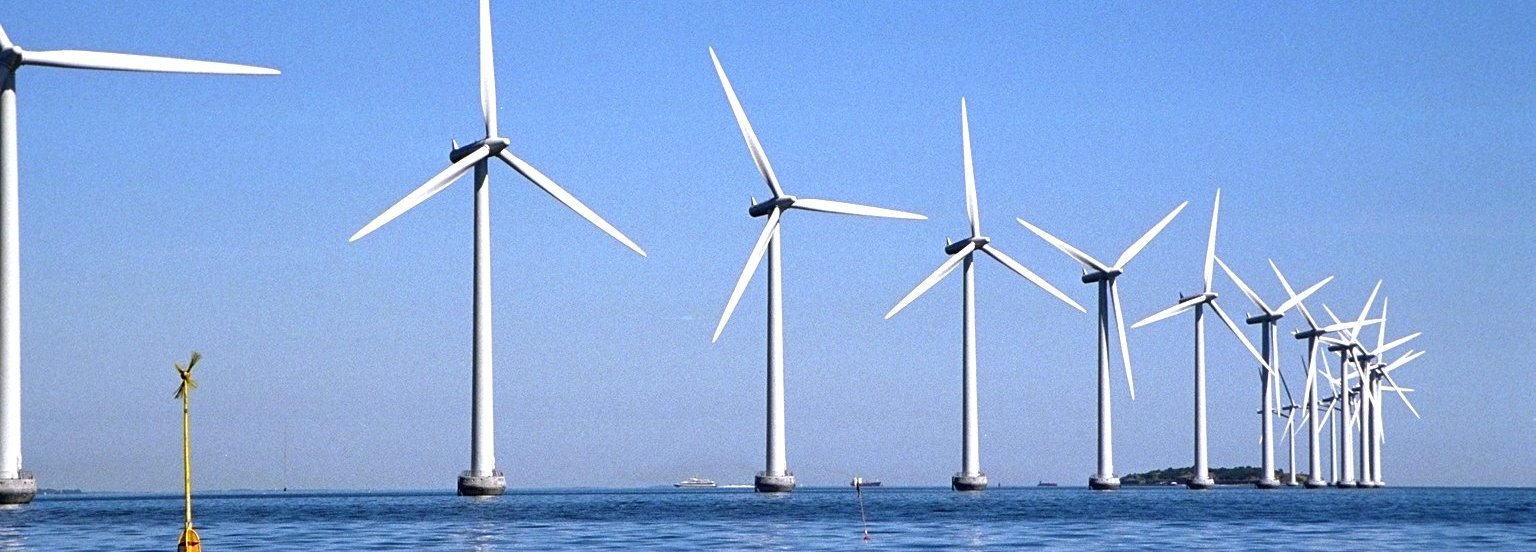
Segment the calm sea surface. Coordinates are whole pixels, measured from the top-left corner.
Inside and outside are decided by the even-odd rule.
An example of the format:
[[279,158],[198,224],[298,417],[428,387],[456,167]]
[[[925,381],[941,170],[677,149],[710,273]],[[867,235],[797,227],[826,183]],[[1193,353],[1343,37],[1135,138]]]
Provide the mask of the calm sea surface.
[[[207,550],[478,550],[583,549],[717,550],[1066,549],[1269,549],[1536,550],[1536,489],[1391,488],[1374,490],[1256,490],[1236,487],[1195,493],[1181,489],[1132,489],[1103,493],[1075,488],[1006,488],[971,494],[942,489],[896,488],[865,489],[864,500],[872,540],[862,541],[858,503],[851,488],[805,488],[788,495],[760,495],[747,490],[677,490],[670,489],[521,491],[488,500],[413,493],[208,495],[196,498],[196,520]],[[181,521],[181,497],[133,495],[45,496],[28,505],[0,510],[0,550],[173,550]]]

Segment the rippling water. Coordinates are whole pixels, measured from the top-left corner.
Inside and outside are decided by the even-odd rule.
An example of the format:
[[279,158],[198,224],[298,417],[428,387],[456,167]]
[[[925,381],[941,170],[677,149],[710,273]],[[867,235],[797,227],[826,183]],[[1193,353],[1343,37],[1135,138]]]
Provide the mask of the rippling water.
[[[798,550],[903,549],[1226,549],[1481,549],[1536,550],[1536,489],[1391,488],[1371,490],[1229,489],[1195,492],[1179,489],[1129,489],[1105,493],[1073,488],[1009,488],[962,494],[945,489],[878,488],[864,490],[871,540],[862,541],[858,502],[849,488],[803,489],[787,495],[760,495],[747,490],[679,490],[669,489],[522,491],[484,500],[420,493],[199,495],[195,503],[197,525],[208,550],[509,550],[568,548],[625,550],[766,549]],[[0,550],[173,550],[182,515],[180,496],[86,495],[41,497],[32,504],[0,510]]]

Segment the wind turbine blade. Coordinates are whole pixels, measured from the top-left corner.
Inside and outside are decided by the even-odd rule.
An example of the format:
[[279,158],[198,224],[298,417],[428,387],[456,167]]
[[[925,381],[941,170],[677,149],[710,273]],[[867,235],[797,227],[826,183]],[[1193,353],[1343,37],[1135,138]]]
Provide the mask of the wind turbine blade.
[[1112,279],[1109,284],[1110,293],[1114,311],[1118,336],[1119,347],[1122,354],[1122,359],[1131,399],[1135,401],[1135,388],[1125,327],[1117,285]]
[[712,337],[711,342],[717,341],[738,303],[746,287],[762,259],[770,241],[779,223],[782,211],[774,208],[769,214],[764,228],[749,255],[746,264],[735,285]]
[[1102,272],[1109,272],[1111,268],[1083,252],[1028,222],[1019,217],[1016,221],[1053,246],[1081,264],[1086,268]]
[[1415,351],[1407,354],[1390,363],[1385,367],[1383,368],[1383,372],[1389,372],[1397,369],[1423,355],[1426,351]]
[[1395,340],[1379,347],[1371,353],[1374,355],[1380,355],[1409,341],[1419,336],[1423,332],[1417,332]]
[[[1291,297],[1280,305],[1275,312],[1282,314],[1299,304],[1305,299],[1317,291],[1332,280],[1334,276],[1328,276],[1297,295]],[[1310,323],[1310,317],[1308,319]]]
[[480,97],[487,138],[497,136],[497,117],[496,90],[489,0],[481,0],[479,12],[479,58],[480,80]]
[[979,211],[975,183],[968,117],[965,98],[961,99],[964,170],[967,211],[973,237],[980,235]]
[[770,164],[754,131],[712,46],[709,50],[719,79],[723,87],[754,162],[771,190],[775,198],[784,195]]
[[647,256],[646,252],[621,232],[548,177],[523,160],[512,154],[504,148],[499,154],[502,160],[546,193],[618,241],[642,256]]
[[349,243],[358,240],[449,186],[471,169],[475,164],[484,160],[489,154],[489,146],[482,146],[449,166],[383,212],[349,238]]
[[13,47],[13,44],[6,33],[4,31],[3,26],[0,26],[0,49],[7,49]]
[[969,243],[948,258],[915,287],[885,314],[884,318],[889,319],[896,314],[946,276],[951,272],[967,257],[973,253],[976,248],[975,243]]
[[1215,254],[1215,247],[1219,214],[1219,207],[1221,194],[1221,190],[1218,188],[1214,199],[1209,234],[1203,270],[1204,291],[1208,293],[1212,290],[1212,282]]
[[1031,271],[1018,262],[991,245],[982,245],[981,250],[1000,262],[1016,273],[1025,278],[1052,295],[1081,312],[1087,312],[1084,308],[1047,281]]
[[1238,327],[1226,314],[1219,306],[1216,302],[1212,301],[1209,304],[1218,317],[1231,332],[1232,334],[1236,336],[1250,354],[1264,367],[1268,370],[1273,371],[1269,366],[1268,362],[1244,335]]
[[1133,324],[1130,328],[1134,329],[1177,315],[1190,309],[1208,298],[1203,295],[1199,295],[1185,299],[1170,307],[1153,314]]
[[1324,374],[1326,379],[1336,394],[1341,381],[1341,380],[1334,378],[1331,366],[1328,362],[1328,353],[1319,350],[1319,359],[1320,359],[1324,369]]
[[[1296,299],[1297,295],[1295,291],[1273,260],[1269,259],[1268,261],[1274,273],[1286,292],[1288,297],[1292,299]],[[1319,327],[1315,320],[1302,301],[1296,300],[1296,304],[1300,309],[1310,329],[1316,329]]]
[[1279,370],[1277,366],[1275,371],[1279,377],[1278,376],[1279,383],[1285,395],[1288,405],[1295,405],[1296,403],[1292,394],[1289,388],[1288,383],[1284,375],[1284,370]]
[[911,220],[927,220],[926,216],[919,214],[896,210],[850,203],[830,200],[807,198],[797,198],[788,208],[831,213]]
[[1377,329],[1377,341],[1376,346],[1378,350],[1383,349],[1386,330],[1387,309],[1389,297],[1383,297],[1382,313],[1380,318],[1381,322]]
[[1272,313],[1271,309],[1266,305],[1252,289],[1248,287],[1246,283],[1236,275],[1234,271],[1218,256],[1216,261],[1233,282],[1237,285],[1242,293],[1252,302],[1266,313]]
[[25,51],[21,57],[21,64],[65,68],[149,72],[241,75],[277,75],[281,73],[276,69],[228,63],[143,55],[74,50],[54,50],[50,51]]
[[[1381,280],[1378,281],[1356,320],[1358,321],[1362,321],[1366,319],[1371,306],[1372,306],[1382,284]],[[1358,330],[1351,333],[1351,338],[1358,340]]]
[[1358,322],[1354,321],[1331,324],[1320,328],[1321,332],[1332,333],[1344,330],[1356,330],[1364,326],[1380,322],[1379,318]]
[[1126,249],[1115,263],[1114,268],[1122,269],[1143,249],[1189,204],[1187,200],[1178,206],[1162,219],[1151,229],[1142,235],[1139,239]]
[[1383,374],[1386,379],[1391,385],[1391,389],[1400,397],[1403,402],[1417,418],[1421,419],[1422,418],[1406,396],[1403,389],[1399,387],[1393,378],[1388,374],[1384,372]]

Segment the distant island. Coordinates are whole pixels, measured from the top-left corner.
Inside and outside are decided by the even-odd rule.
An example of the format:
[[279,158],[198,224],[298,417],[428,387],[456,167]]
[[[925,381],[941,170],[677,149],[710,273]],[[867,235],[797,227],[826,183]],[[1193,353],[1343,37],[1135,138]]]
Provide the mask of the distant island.
[[[1121,485],[1126,486],[1167,486],[1187,484],[1194,477],[1194,468],[1192,467],[1168,468],[1121,476]],[[1252,485],[1259,481],[1262,469],[1253,465],[1231,468],[1210,468],[1210,477],[1219,485]],[[1275,470],[1275,479],[1285,481],[1287,473],[1282,470]],[[1305,481],[1308,475],[1298,473],[1297,481]]]

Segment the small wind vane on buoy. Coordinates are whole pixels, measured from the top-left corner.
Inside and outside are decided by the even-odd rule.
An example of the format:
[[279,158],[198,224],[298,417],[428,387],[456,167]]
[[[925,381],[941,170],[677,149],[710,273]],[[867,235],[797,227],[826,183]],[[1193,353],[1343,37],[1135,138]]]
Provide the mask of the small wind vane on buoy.
[[189,418],[189,392],[198,386],[191,376],[193,369],[202,356],[194,350],[191,354],[190,359],[184,369],[178,362],[174,365],[180,376],[181,381],[173,397],[182,400],[182,432],[184,475],[185,526],[178,540],[177,552],[201,552],[201,539],[193,527],[192,513]]

